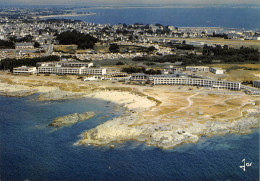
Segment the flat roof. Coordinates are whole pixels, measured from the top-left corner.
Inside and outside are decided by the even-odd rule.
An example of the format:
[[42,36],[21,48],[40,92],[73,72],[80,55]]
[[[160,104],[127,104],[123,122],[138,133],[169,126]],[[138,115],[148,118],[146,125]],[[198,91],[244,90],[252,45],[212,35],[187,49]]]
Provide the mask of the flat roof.
[[27,42],[24,42],[20,43],[15,43],[16,46],[33,46],[33,43]]

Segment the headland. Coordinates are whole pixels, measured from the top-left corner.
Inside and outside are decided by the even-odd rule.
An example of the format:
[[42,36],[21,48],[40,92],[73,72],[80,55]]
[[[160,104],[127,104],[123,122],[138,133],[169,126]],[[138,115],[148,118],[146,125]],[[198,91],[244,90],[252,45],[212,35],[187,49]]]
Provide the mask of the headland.
[[82,138],[75,144],[86,145],[90,144],[97,145],[109,145],[118,142],[123,142],[129,140],[134,140],[165,149],[171,148],[184,143],[194,143],[198,141],[201,136],[211,136],[232,133],[246,134],[252,132],[252,128],[258,127],[260,119],[260,97],[256,95],[247,95],[240,91],[218,90],[199,87],[192,88],[185,86],[160,85],[152,87],[148,86],[132,85],[123,84],[119,82],[103,81],[95,81],[83,82],[75,76],[66,76],[66,78],[57,75],[43,76],[45,75],[16,76],[1,72],[0,77],[0,94],[8,96],[26,96],[39,93],[39,100],[56,100],[80,98],[86,97],[100,99],[115,103],[119,106],[125,108],[125,113],[118,117],[108,121],[82,134]]

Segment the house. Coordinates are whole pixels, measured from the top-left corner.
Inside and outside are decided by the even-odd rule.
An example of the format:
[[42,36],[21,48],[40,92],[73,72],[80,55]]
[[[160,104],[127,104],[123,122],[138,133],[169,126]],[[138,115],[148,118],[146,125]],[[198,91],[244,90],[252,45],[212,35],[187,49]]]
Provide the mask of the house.
[[211,67],[210,69],[210,73],[211,72],[215,74],[224,74],[224,70],[220,68]]
[[253,87],[255,87],[260,88],[260,80],[256,80],[258,81],[253,81]]
[[255,35],[251,38],[254,40],[260,40],[260,36],[259,35]]

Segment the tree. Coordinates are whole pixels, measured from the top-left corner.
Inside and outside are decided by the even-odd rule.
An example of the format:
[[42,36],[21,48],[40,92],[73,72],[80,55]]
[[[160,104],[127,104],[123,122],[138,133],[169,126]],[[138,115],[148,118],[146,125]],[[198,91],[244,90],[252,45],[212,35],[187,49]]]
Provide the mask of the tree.
[[128,39],[131,41],[135,40],[134,39],[133,35],[130,35]]
[[224,45],[223,47],[224,49],[228,49],[228,45]]
[[149,29],[149,30],[146,31],[146,33],[151,34],[153,34],[153,31]]
[[56,38],[59,42],[61,44],[69,45],[74,44],[78,45],[78,48],[81,49],[85,49],[89,48],[93,49],[93,48],[95,44],[98,40],[98,39],[88,34],[81,33],[75,30],[71,31],[67,31],[57,35],[57,38]]
[[14,42],[10,41],[2,40],[0,40],[0,49],[14,49],[15,47],[15,46]]
[[36,66],[37,62],[42,62],[59,61],[60,59],[60,57],[58,56],[47,56],[45,57],[28,58],[20,59],[9,59],[11,58],[3,59],[0,63],[0,70],[5,70],[10,69],[12,72],[13,68],[21,66]]
[[117,65],[124,65],[124,63],[120,61],[115,64]]
[[40,44],[36,41],[35,40],[34,46],[35,48],[39,48],[40,46]]
[[11,36],[7,39],[9,39],[9,41],[14,42],[15,42],[15,41],[17,37],[15,36]]
[[109,51],[114,53],[119,52],[119,46],[116,44],[111,44],[109,48]]
[[149,52],[152,52],[157,49],[153,46],[151,46],[147,48],[148,53]]

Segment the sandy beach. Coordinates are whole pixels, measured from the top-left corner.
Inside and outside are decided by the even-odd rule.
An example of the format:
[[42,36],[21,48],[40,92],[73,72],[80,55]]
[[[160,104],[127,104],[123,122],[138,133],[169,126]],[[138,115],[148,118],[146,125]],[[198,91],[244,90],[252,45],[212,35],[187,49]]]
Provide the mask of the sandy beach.
[[116,103],[117,105],[125,108],[125,114],[104,123],[82,134],[82,139],[74,144],[85,144],[104,145],[131,140],[136,140],[151,145],[166,149],[171,148],[184,143],[195,143],[204,135],[211,136],[230,133],[250,133],[252,129],[259,126],[260,118],[260,96],[247,95],[240,91],[219,90],[193,87],[183,86],[158,86],[150,87],[146,86],[130,85],[115,82],[105,81],[94,81],[84,82],[78,79],[77,76],[46,76],[42,75],[22,76],[15,76],[2,72],[0,75],[0,95],[13,96],[26,96],[39,93],[39,100],[50,100],[69,99],[85,97],[104,100],[110,102]]

